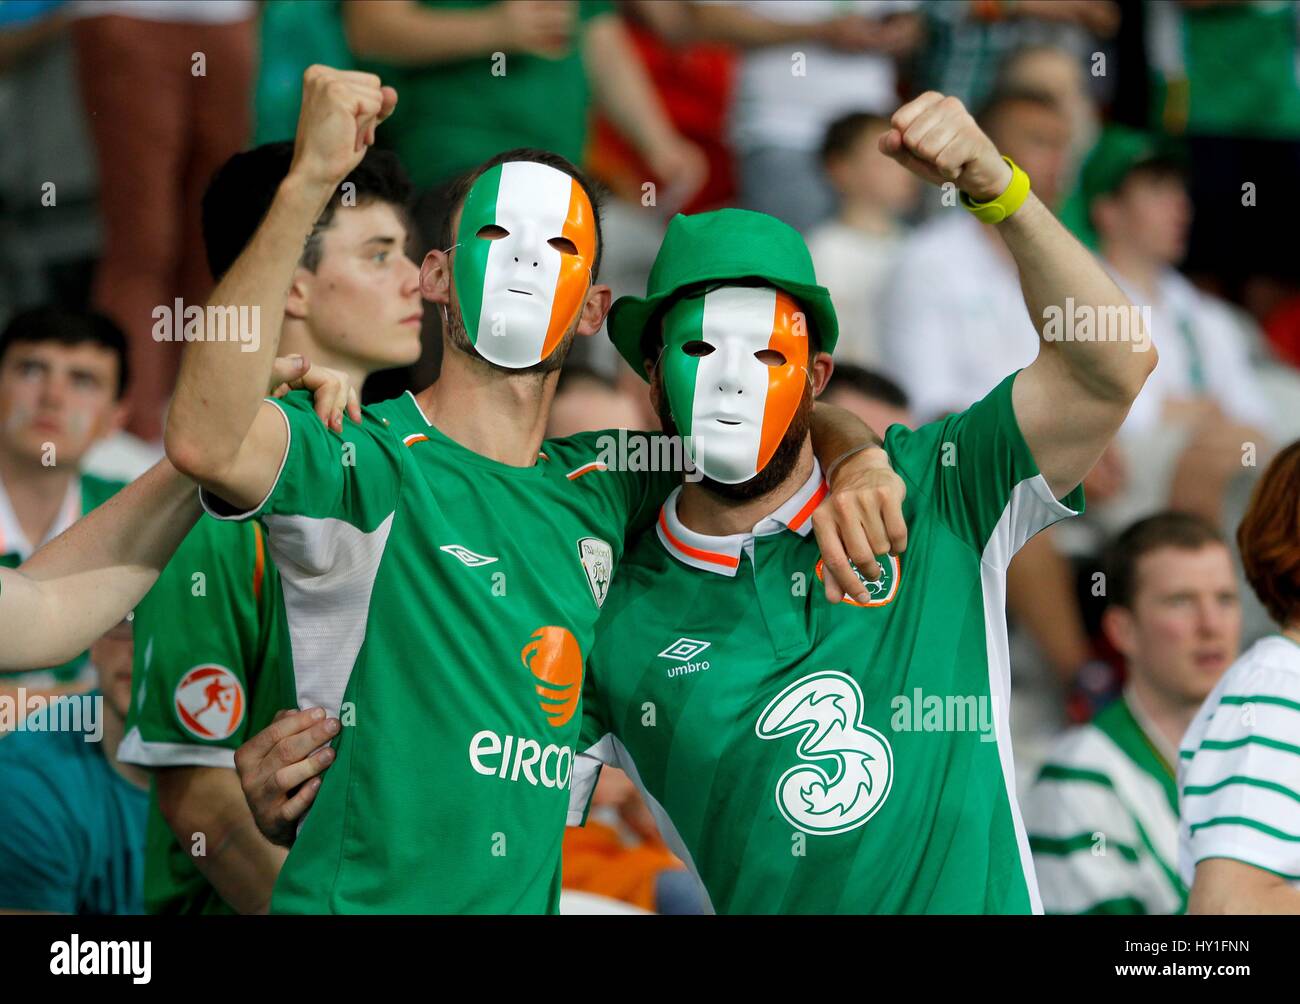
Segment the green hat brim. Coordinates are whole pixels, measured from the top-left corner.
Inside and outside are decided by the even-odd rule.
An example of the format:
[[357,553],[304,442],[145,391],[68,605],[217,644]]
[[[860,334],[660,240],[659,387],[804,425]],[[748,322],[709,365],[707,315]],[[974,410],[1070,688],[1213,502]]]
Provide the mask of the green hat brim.
[[711,283],[758,281],[782,290],[795,298],[808,314],[818,339],[820,351],[832,353],[838,338],[838,323],[828,290],[824,286],[785,281],[777,281],[762,275],[720,275],[698,279],[687,285],[646,297],[624,296],[615,301],[610,310],[607,321],[608,334],[620,354],[643,380],[649,381],[641,345],[645,331],[659,313],[686,291]]

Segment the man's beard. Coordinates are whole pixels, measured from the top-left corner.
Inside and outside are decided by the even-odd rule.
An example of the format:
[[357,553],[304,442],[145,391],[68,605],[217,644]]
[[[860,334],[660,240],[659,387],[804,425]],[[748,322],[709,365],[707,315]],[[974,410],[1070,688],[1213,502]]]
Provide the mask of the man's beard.
[[[804,443],[809,433],[813,400],[811,384],[806,382],[800,403],[780,443],[765,466],[747,481],[735,484],[722,483],[704,475],[698,482],[713,494],[728,502],[743,503],[763,496],[775,490],[787,479],[796,466]],[[672,417],[666,392],[663,386],[660,372],[656,371],[656,408],[664,432],[671,436],[678,437],[678,430]]]
[[545,358],[529,366],[521,368],[508,367],[489,360],[480,353],[467,334],[459,308],[454,312],[450,309],[444,307],[443,316],[449,339],[454,348],[480,361],[490,368],[507,375],[546,374],[560,369],[570,349],[576,334],[576,323],[564,336],[559,345]]

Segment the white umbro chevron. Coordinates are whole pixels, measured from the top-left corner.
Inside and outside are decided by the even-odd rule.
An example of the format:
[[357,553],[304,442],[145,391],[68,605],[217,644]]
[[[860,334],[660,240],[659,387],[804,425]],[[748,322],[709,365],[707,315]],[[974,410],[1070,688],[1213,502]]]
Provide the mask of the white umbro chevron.
[[492,556],[485,556],[472,551],[458,544],[441,545],[439,550],[450,554],[458,559],[468,567],[476,567],[496,562],[499,558]]

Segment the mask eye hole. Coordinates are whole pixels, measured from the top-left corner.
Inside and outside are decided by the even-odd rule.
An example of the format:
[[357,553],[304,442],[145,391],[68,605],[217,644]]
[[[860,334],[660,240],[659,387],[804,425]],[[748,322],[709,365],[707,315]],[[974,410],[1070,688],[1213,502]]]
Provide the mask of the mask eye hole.
[[481,239],[490,240],[497,240],[509,236],[509,231],[499,225],[489,224],[480,228],[477,232],[476,236]]
[[779,351],[772,349],[764,349],[754,354],[756,359],[765,365],[771,367],[776,367],[785,365],[787,361],[786,357]]
[[698,357],[706,356],[715,351],[715,347],[702,340],[693,340],[685,343],[682,347],[682,351],[689,356]]
[[552,248],[563,254],[574,255],[578,255],[578,250],[572,240],[561,236],[550,239],[547,243]]

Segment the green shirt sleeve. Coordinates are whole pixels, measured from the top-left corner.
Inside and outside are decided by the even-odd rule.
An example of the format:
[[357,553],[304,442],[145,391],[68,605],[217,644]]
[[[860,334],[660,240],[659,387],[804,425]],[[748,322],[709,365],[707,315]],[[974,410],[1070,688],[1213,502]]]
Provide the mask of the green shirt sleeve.
[[127,721],[127,736],[119,754],[124,761],[150,766],[233,766],[233,751],[250,735],[250,704],[271,641],[274,567],[268,564],[263,532],[257,523],[223,523],[204,516],[192,530],[134,613],[133,698]]
[[886,449],[896,469],[914,489],[926,496],[938,515],[957,536],[998,567],[1003,567],[1028,539],[1051,523],[1084,512],[1084,496],[1081,484],[1060,501],[1054,498],[1024,439],[1012,406],[1012,390],[1017,370],[972,407],[911,431],[895,424],[886,436]]
[[267,399],[283,415],[288,431],[286,450],[277,477],[266,498],[257,507],[240,513],[207,491],[200,493],[205,507],[211,515],[222,520],[246,520],[254,517],[289,516],[342,520],[368,533],[391,515],[397,503],[403,466],[402,446],[377,418],[367,415],[360,425],[345,417],[342,436],[328,429],[313,412],[311,394],[299,390],[279,399]]
[[631,537],[655,522],[660,507],[669,494],[682,481],[682,465],[673,440],[661,433],[614,429],[608,429],[545,441],[542,450],[564,465],[569,477],[597,476],[596,483],[617,512],[626,530],[625,536]]

